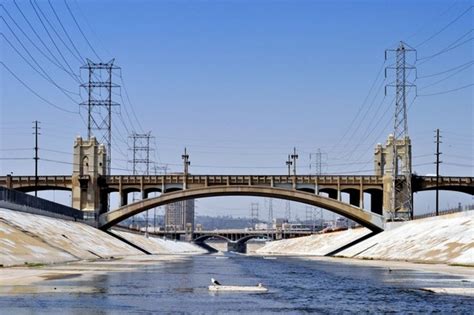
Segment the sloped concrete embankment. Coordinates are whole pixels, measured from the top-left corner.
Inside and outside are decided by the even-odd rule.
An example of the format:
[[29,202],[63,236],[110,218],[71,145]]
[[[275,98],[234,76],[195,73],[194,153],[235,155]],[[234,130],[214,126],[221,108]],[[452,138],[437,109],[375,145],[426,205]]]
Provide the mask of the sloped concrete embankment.
[[117,229],[112,229],[110,232],[145,250],[151,254],[203,254],[208,252],[195,244],[185,242],[170,240],[166,240],[159,238],[151,236],[146,237],[142,234],[133,233]]
[[400,224],[388,224],[387,230],[353,246],[340,252],[337,256],[364,259],[391,260],[396,260],[427,263],[438,263],[474,266],[474,210],[463,212],[411,221]]
[[256,250],[257,254],[265,255],[269,254],[288,255],[301,255],[324,256],[329,254],[359,239],[371,234],[371,230],[364,228],[359,228],[323,234],[317,234],[309,236],[270,242],[260,249]]
[[[458,213],[400,223],[389,223],[386,230],[347,248],[337,252],[335,256],[340,257],[376,260],[391,260],[428,263],[436,263],[474,266],[474,211],[467,211]],[[316,235],[294,239],[278,241],[269,243],[257,251],[258,254],[307,255],[326,256],[371,232],[364,228]]]
[[[74,261],[88,259],[94,259],[138,255],[144,255],[143,251],[137,249],[104,232],[86,224],[21,212],[0,208],[0,265],[6,266],[30,264],[45,264]],[[183,253],[190,249],[184,245],[177,244],[169,245],[173,241],[153,242],[148,241],[147,246],[149,253],[166,253],[170,254]],[[138,234],[135,238],[144,238]],[[197,248],[196,253],[201,249]]]

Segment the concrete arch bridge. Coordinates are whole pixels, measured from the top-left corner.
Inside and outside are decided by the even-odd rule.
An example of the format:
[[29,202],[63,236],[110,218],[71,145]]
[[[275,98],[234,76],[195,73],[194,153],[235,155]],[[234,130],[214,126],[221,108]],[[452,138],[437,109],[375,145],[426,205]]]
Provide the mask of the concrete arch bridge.
[[209,197],[228,196],[250,196],[265,197],[289,200],[323,208],[332,211],[352,220],[376,232],[382,231],[384,226],[384,220],[382,215],[365,210],[361,208],[329,197],[318,195],[313,192],[308,192],[303,190],[261,186],[223,185],[216,186],[199,187],[165,193],[158,197],[144,199],[121,207],[115,210],[101,214],[99,218],[99,227],[105,230],[130,217],[150,209],[171,203],[188,199],[196,199]]

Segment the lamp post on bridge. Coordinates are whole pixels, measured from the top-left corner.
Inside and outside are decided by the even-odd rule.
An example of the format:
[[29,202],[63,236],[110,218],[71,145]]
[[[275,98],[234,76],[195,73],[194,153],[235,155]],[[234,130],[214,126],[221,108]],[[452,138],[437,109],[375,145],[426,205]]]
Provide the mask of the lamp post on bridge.
[[292,153],[291,158],[293,161],[293,175],[296,176],[296,161],[298,158],[298,156],[296,152],[296,148],[294,146],[293,155]]
[[182,156],[183,161],[184,165],[184,175],[187,176],[188,174],[188,168],[190,164],[189,157],[188,153],[187,155],[187,150],[185,146],[184,150],[184,154]]
[[288,176],[292,175],[291,174],[291,170],[290,172],[291,168],[292,162],[290,159],[290,155],[288,155],[288,161],[287,159],[286,164],[288,168]]

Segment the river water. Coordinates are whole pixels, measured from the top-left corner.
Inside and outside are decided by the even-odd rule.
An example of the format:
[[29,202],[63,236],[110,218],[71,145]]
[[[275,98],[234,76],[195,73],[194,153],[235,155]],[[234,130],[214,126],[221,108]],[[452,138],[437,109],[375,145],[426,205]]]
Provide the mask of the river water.
[[[230,254],[226,256],[206,255],[181,257],[177,260],[167,260],[140,266],[136,270],[101,274],[86,278],[54,279],[43,281],[42,285],[54,286],[58,292],[27,294],[0,294],[0,314],[99,314],[136,313],[147,314],[156,313],[185,314],[189,313],[250,314],[281,313],[286,314],[302,314],[311,313],[330,314],[353,313],[409,313],[472,314],[474,307],[474,298],[465,296],[437,294],[420,290],[421,287],[472,287],[473,283],[460,277],[410,270],[390,270],[386,268],[352,265],[329,261],[319,261],[280,257],[274,259]],[[260,282],[270,289],[268,293],[210,293],[207,288],[212,276],[224,284],[239,285],[254,285]],[[61,287],[92,287],[94,291],[83,293],[61,293]]]

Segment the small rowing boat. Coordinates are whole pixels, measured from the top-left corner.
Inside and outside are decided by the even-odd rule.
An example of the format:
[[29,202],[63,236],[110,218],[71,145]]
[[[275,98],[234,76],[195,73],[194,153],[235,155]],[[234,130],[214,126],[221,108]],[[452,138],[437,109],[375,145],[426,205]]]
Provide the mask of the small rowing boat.
[[220,292],[252,292],[261,293],[266,292],[269,290],[267,288],[260,285],[255,286],[251,286],[221,285],[210,285],[209,287],[209,291]]
[[223,285],[219,282],[213,278],[211,278],[211,283],[213,284],[208,287],[209,291],[220,292],[218,291],[225,292],[254,292],[259,293],[266,292],[269,290],[265,287],[260,283],[259,283],[255,286],[247,286],[227,285]]

